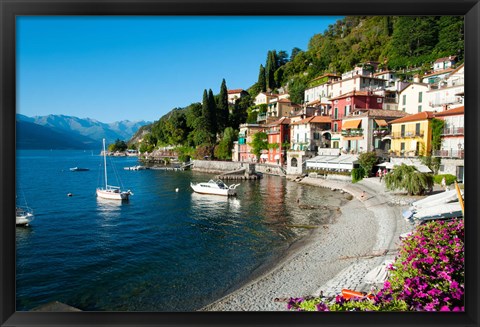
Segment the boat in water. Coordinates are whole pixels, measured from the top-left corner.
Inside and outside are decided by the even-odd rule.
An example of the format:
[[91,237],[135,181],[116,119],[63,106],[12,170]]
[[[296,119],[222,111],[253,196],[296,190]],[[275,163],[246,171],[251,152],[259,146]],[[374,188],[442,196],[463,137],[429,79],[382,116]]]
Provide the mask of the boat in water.
[[71,170],[70,171],[74,172],[81,171],[89,171],[89,169],[88,168],[74,167],[69,169]]
[[120,187],[116,186],[108,185],[107,166],[106,160],[105,139],[103,139],[103,145],[104,167],[104,172],[105,188],[97,188],[96,193],[97,196],[104,199],[115,200],[129,200],[129,196],[134,194],[130,190],[122,191]]
[[29,224],[34,218],[33,212],[30,208],[26,207],[17,206],[16,209],[16,225],[19,226],[29,226]]
[[228,196],[234,196],[237,194],[236,187],[241,184],[233,184],[229,186],[224,183],[223,181],[219,180],[214,180],[212,179],[207,182],[193,183],[191,182],[190,184],[193,190],[197,193],[204,194],[208,194]]

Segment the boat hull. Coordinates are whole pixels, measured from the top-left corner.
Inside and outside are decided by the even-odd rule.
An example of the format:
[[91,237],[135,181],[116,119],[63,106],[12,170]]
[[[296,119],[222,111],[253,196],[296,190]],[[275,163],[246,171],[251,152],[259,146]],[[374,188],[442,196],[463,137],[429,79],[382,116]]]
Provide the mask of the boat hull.
[[196,193],[203,194],[217,195],[226,196],[234,196],[236,195],[236,191],[237,190],[228,188],[229,189],[220,189],[204,187],[200,185],[191,183],[191,187]]
[[97,189],[96,192],[97,196],[104,199],[117,200],[128,200],[130,195],[130,192],[120,192],[116,190],[111,190]]
[[33,219],[33,214],[29,213],[25,213],[25,214],[16,215],[16,225],[19,226],[28,226],[29,224]]

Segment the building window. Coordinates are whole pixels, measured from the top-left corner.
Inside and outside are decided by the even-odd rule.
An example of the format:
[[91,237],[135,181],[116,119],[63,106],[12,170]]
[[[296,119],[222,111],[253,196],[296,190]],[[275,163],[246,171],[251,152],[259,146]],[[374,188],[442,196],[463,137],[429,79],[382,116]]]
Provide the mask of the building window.
[[405,151],[405,144],[406,143],[402,142],[400,144],[400,149],[402,153]]
[[338,119],[338,108],[335,108],[334,111],[334,119]]
[[314,132],[313,136],[314,138],[314,140],[319,140],[320,138],[320,134],[318,132]]
[[420,123],[416,123],[415,130],[416,136],[419,136],[420,134]]
[[402,110],[405,112],[406,110],[406,108],[404,106]]
[[418,107],[418,111],[419,113],[422,112],[422,105],[419,105]]
[[334,132],[337,132],[338,130],[338,124],[336,123],[334,123]]
[[406,95],[403,95],[402,100],[402,104],[405,105],[406,105]]
[[418,102],[421,103],[422,103],[423,92],[419,92],[418,98]]
[[382,98],[377,98],[377,103],[382,103]]
[[404,137],[405,135],[405,125],[401,125],[401,137]]

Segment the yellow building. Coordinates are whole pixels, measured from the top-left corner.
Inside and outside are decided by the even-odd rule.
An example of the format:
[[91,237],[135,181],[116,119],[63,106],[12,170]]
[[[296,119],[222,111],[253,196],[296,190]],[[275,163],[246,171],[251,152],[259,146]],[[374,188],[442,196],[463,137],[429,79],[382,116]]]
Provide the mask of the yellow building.
[[416,114],[397,119],[389,122],[391,125],[391,151],[393,151],[395,155],[400,156],[412,157],[430,155],[432,147],[432,126],[431,122],[434,117],[434,112],[421,112]]

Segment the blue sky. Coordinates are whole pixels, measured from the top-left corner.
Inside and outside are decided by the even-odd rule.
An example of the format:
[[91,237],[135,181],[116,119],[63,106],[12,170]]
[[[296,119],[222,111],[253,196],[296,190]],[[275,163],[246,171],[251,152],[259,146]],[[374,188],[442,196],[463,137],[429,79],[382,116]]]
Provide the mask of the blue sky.
[[260,63],[265,65],[268,50],[283,50],[290,54],[294,46],[306,51],[310,38],[315,34],[322,33],[340,17],[294,17],[290,16],[260,17],[183,17],[179,16],[125,17],[25,17],[17,17],[17,113],[29,116],[59,114],[95,119],[107,123],[122,120],[156,120],[175,107],[184,107],[194,102],[201,102],[204,89],[212,89],[216,95],[224,77],[229,89],[248,88],[257,81]]

